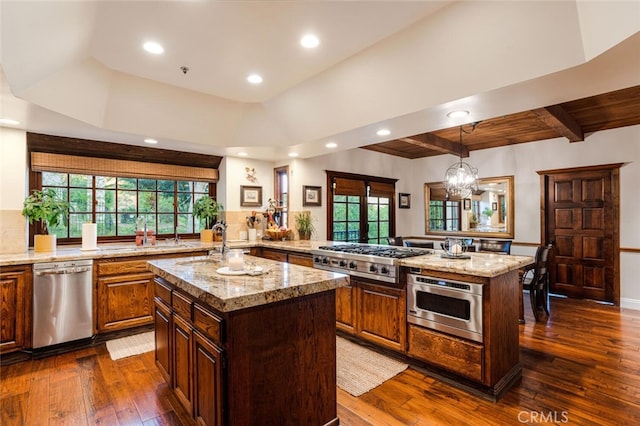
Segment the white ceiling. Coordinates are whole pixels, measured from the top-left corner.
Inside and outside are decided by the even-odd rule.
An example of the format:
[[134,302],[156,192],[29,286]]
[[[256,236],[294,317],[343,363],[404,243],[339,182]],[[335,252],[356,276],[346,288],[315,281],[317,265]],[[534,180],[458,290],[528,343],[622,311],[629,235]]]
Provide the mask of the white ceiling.
[[[341,150],[574,99],[640,84],[640,2],[614,1],[501,2],[497,1],[188,1],[1,1],[1,115],[22,121],[17,127],[30,131],[140,145],[146,136],[160,140],[158,147],[219,155],[235,155],[244,150],[253,158],[276,160],[295,150],[302,158],[326,154],[325,142],[335,141]],[[297,41],[308,30],[320,36],[321,45],[313,50],[302,50]],[[153,57],[142,50],[143,42],[152,39],[164,44],[165,54]],[[469,117],[455,123],[445,113],[459,106],[472,112]],[[247,74],[259,72],[265,81],[257,87],[246,82]],[[383,125],[392,131],[388,137],[376,136],[375,131]]]

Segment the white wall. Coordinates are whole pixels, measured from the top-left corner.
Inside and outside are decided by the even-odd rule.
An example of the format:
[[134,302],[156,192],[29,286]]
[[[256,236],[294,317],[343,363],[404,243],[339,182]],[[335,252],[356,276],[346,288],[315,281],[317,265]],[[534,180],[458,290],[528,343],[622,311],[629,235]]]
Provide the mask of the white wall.
[[0,253],[9,253],[24,252],[27,247],[27,231],[26,220],[21,214],[23,201],[28,191],[27,180],[26,136],[25,132],[3,127],[0,127]]

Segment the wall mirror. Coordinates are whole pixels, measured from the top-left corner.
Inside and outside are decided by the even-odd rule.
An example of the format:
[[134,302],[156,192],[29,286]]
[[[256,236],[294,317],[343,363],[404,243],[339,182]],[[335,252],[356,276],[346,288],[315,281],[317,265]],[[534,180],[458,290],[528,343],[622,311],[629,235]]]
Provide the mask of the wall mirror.
[[447,196],[444,182],[425,183],[424,187],[425,197],[425,234],[448,235],[458,235],[514,239],[514,176],[504,176],[478,179],[478,190],[466,198],[453,198]]

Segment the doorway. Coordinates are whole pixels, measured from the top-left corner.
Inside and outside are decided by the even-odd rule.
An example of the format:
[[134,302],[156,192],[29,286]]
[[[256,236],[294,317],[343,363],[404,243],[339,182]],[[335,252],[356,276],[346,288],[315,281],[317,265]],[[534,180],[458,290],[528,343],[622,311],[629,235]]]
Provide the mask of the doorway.
[[550,292],[574,298],[589,299],[610,302],[619,305],[620,300],[619,255],[619,169],[623,163],[598,166],[544,171],[540,171],[543,194],[542,199],[541,228],[543,245],[554,240],[552,266],[550,273]]

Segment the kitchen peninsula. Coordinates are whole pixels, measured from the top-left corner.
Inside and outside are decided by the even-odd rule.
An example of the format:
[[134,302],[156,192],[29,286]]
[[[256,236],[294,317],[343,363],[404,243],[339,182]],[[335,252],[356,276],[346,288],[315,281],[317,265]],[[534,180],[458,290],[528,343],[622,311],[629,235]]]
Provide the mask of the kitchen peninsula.
[[225,276],[216,272],[222,265],[213,257],[196,257],[150,261],[147,266],[155,275],[155,299],[156,363],[184,407],[201,424],[247,425],[252,424],[302,424],[337,425],[336,396],[335,289],[349,284],[348,276],[250,256],[244,258],[255,275]]

